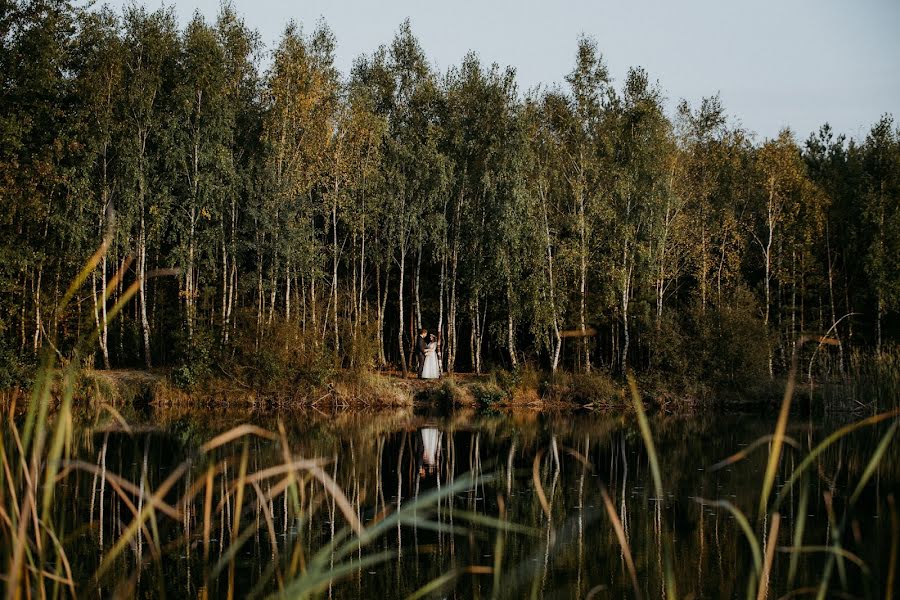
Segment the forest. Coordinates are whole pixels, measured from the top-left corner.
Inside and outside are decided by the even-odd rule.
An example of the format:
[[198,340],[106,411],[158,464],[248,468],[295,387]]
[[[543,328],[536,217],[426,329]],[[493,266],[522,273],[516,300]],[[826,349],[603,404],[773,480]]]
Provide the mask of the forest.
[[[214,376],[274,382],[341,369],[410,371],[415,334],[421,326],[438,333],[446,372],[538,371],[622,375],[629,371],[735,389],[785,376],[796,340],[804,334],[826,335],[832,344],[804,349],[810,376],[843,378],[856,363],[896,352],[900,318],[900,130],[887,113],[859,140],[823,126],[809,135],[788,130],[762,140],[727,112],[719,96],[670,104],[662,84],[638,66],[614,82],[595,39],[572,39],[572,68],[558,83],[520,90],[514,68],[484,64],[473,51],[442,73],[431,65],[407,20],[392,39],[342,73],[335,66],[336,39],[326,24],[289,24],[270,50],[227,4],[213,23],[197,14],[182,27],[173,10],[84,8],[62,0],[11,0],[0,8],[0,388],[23,384],[45,351],[71,358],[80,338],[95,340],[79,359],[92,369],[169,369],[178,383],[189,387]],[[56,308],[86,264],[85,283],[63,311]]]

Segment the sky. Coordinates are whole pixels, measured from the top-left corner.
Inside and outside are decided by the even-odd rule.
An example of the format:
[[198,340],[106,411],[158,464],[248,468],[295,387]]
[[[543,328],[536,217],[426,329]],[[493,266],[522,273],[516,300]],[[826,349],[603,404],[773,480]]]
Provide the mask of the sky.
[[[293,19],[309,33],[322,18],[337,36],[336,65],[346,76],[355,58],[391,41],[401,22],[407,18],[432,64],[442,72],[473,49],[484,62],[515,67],[520,90],[565,83],[564,77],[573,67],[578,36],[582,33],[595,38],[617,86],[622,83],[630,66],[642,66],[665,93],[670,113],[681,98],[697,105],[702,97],[719,94],[732,122],[756,133],[759,140],[776,136],[783,127],[790,126],[801,141],[827,121],[837,131],[861,140],[882,114],[891,113],[900,123],[900,0],[444,0],[231,0],[234,7],[269,49],[275,46],[286,24]],[[219,10],[220,0],[137,0],[151,9],[173,5],[182,24],[198,11],[212,20]],[[134,0],[112,0],[107,3],[117,10]]]

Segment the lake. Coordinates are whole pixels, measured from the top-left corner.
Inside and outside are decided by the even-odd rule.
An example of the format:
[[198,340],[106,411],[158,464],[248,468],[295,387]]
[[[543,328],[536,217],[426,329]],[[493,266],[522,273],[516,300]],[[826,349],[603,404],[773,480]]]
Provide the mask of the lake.
[[[891,420],[857,430],[822,452],[801,479],[783,495],[778,540],[770,540],[771,518],[755,519],[769,447],[765,443],[742,460],[717,469],[711,467],[775,430],[775,414],[707,414],[650,417],[650,425],[658,452],[664,497],[656,496],[645,448],[634,417],[590,412],[509,412],[441,411],[424,407],[375,411],[253,411],[214,407],[147,410],[127,417],[133,429],[127,433],[106,412],[75,427],[73,454],[82,460],[60,484],[57,501],[74,578],[84,590],[96,584],[102,597],[117,592],[138,597],[266,597],[302,574],[327,598],[406,598],[433,581],[434,598],[619,598],[636,596],[620,536],[627,541],[641,593],[648,598],[664,598],[666,551],[672,551],[671,572],[680,598],[744,598],[754,574],[754,551],[729,508],[702,502],[726,500],[747,515],[763,560],[773,550],[768,597],[775,598],[800,588],[811,594],[828,573],[830,589],[857,597],[884,597],[892,543],[890,496],[898,493],[900,462],[895,441],[853,505],[848,501]],[[799,463],[825,436],[861,416],[793,417],[787,432],[796,447],[786,446],[772,499]],[[154,510],[143,531],[115,547],[132,522],[134,512],[146,511],[149,493],[168,483],[167,510]],[[202,446],[238,424],[255,424],[260,430],[208,449]],[[372,539],[358,540],[349,527],[354,517],[372,528]],[[299,466],[295,477],[278,465],[317,457],[324,460]],[[793,540],[802,502],[806,501],[803,540]],[[834,561],[835,523],[845,558]],[[106,476],[112,472],[135,484],[138,492]],[[91,578],[104,559],[108,560],[98,584]],[[338,579],[313,581],[316,573],[338,574]],[[787,548],[796,544],[811,547],[793,555]],[[389,519],[400,509],[403,519]]]

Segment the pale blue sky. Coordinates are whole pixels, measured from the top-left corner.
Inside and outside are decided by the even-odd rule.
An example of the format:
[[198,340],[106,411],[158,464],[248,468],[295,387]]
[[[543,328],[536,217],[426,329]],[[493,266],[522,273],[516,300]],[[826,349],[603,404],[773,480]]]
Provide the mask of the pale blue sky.
[[[286,23],[293,18],[309,32],[321,16],[337,37],[337,65],[346,76],[355,57],[390,42],[399,24],[408,17],[429,59],[441,71],[458,62],[467,51],[475,50],[485,62],[516,67],[520,89],[560,82],[573,65],[577,36],[583,32],[595,38],[617,83],[621,83],[629,66],[643,66],[662,87],[672,108],[680,97],[695,103],[702,97],[719,92],[729,115],[762,138],[775,136],[780,128],[790,124],[801,140],[827,120],[838,131],[860,138],[885,111],[900,119],[900,0],[585,0],[453,0],[440,2],[407,0],[233,0],[233,4],[251,28],[258,30],[268,49],[275,45]],[[211,18],[219,11],[219,0],[170,0],[183,23],[197,10]],[[132,2],[128,0],[109,1],[115,9]],[[160,0],[144,0],[149,9],[161,6]]]

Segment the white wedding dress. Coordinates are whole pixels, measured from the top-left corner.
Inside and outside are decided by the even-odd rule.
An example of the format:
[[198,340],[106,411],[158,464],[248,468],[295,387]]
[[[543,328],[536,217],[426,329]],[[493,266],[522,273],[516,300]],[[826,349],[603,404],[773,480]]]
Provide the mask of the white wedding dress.
[[422,379],[436,379],[440,378],[440,366],[437,355],[437,346],[436,342],[430,342],[426,347],[424,365],[422,371]]

